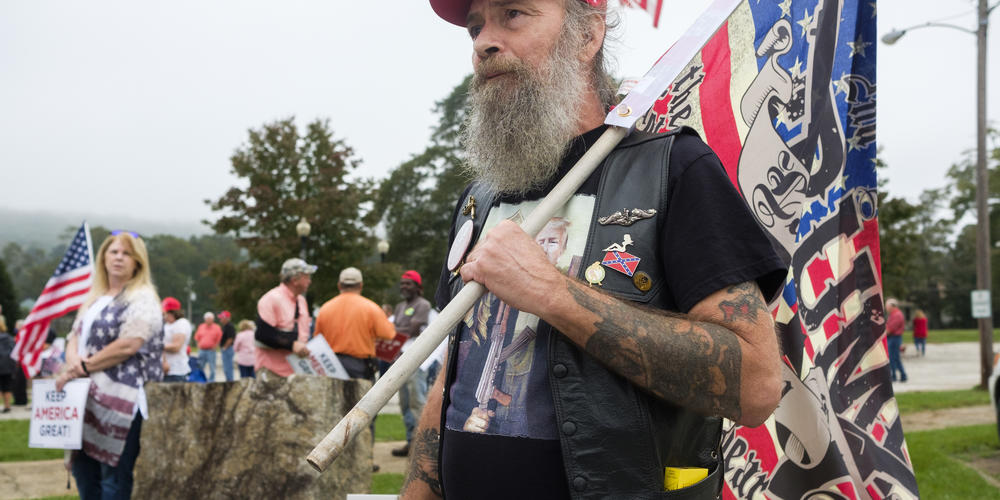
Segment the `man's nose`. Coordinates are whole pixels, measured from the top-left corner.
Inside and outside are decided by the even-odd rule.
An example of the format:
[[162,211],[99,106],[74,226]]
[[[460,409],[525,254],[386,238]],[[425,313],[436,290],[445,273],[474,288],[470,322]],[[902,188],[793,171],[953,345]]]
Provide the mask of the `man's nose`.
[[480,60],[484,60],[502,51],[504,46],[498,29],[491,23],[484,23],[474,42],[473,46],[476,57]]

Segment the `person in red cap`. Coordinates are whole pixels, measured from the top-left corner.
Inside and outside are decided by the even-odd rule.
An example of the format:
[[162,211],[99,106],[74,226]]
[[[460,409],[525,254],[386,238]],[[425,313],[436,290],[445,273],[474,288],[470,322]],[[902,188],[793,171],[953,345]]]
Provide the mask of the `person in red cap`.
[[[615,87],[605,67],[604,41],[615,16],[601,0],[429,0],[438,16],[467,30],[471,40],[474,75],[470,83],[463,140],[467,171],[474,180],[456,202],[446,265],[435,298],[443,308],[468,281],[475,280],[490,291],[456,327],[447,361],[429,395],[410,449],[410,472],[402,490],[402,498],[657,498],[663,496],[666,468],[695,468],[706,476],[680,493],[686,499],[716,498],[721,491],[723,469],[719,454],[722,416],[750,427],[764,422],[781,396],[781,363],[772,319],[764,299],[774,297],[786,275],[785,266],[742,199],[719,160],[693,130],[680,127],[684,116],[671,117],[670,131],[656,136],[635,130],[612,151],[552,219],[559,225],[558,250],[547,253],[517,225],[603,134],[605,116],[615,104]],[[696,67],[689,76],[694,86],[704,78]]]
[[189,358],[186,350],[192,334],[192,327],[190,323],[184,316],[182,305],[175,297],[167,297],[161,302],[164,316],[164,361],[165,365],[164,376],[164,382],[186,382],[190,372]]
[[[427,325],[431,307],[429,301],[422,296],[422,278],[416,270],[408,270],[402,274],[399,284],[400,293],[404,300],[396,305],[393,316],[396,331],[414,340]],[[390,451],[395,456],[405,456],[409,455],[414,432],[427,397],[427,371],[418,369],[404,384],[399,393],[399,401],[406,431],[407,443],[401,447]]]
[[219,345],[222,361],[223,372],[227,382],[234,381],[234,351],[233,346],[236,335],[235,325],[231,323],[231,313],[227,310],[223,310],[218,315],[219,320],[222,330],[222,337]]

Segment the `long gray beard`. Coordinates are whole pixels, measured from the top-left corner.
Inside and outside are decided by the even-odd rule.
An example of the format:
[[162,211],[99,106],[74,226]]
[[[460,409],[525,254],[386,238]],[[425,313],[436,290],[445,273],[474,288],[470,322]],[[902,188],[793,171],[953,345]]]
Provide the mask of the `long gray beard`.
[[498,77],[496,82],[487,82],[479,74],[474,78],[470,88],[469,110],[463,142],[467,156],[466,172],[499,193],[521,195],[544,186],[553,178],[570,143],[578,131],[577,109],[587,88],[586,73],[576,55],[581,45],[564,31],[546,66],[537,72],[519,61],[499,65],[514,73]]

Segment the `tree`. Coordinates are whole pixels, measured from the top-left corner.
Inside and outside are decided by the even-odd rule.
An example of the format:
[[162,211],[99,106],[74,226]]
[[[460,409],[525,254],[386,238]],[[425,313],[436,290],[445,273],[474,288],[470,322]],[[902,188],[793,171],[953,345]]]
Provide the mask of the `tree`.
[[[976,179],[975,175],[976,163],[974,150],[967,150],[960,161],[949,168],[947,175],[949,182],[947,187],[951,196],[949,205],[953,212],[952,220],[956,222],[967,214],[975,214],[976,208],[975,203]],[[987,160],[986,164],[989,176],[988,203],[990,212],[991,228],[991,247],[1000,237],[1000,221],[997,217],[1000,203],[1000,130],[994,129],[989,129],[987,135]]]
[[34,300],[40,293],[56,268],[65,250],[65,245],[60,252],[55,247],[48,252],[35,246],[25,248],[18,244],[11,242],[4,247],[2,257],[6,264],[12,280],[16,298],[18,302],[28,299]]
[[[218,261],[245,261],[232,237],[213,235],[192,236],[187,239],[172,235],[160,234],[152,235],[139,233],[147,249],[151,274],[158,293],[162,297],[172,296],[178,298],[187,307],[190,293],[194,291],[198,298],[192,305],[192,314],[196,317],[207,311],[216,311],[225,308],[226,304],[218,303],[211,298],[217,293],[215,280],[206,273],[212,263]],[[91,235],[94,247],[95,256],[104,240],[111,234],[111,230],[99,225],[91,228]]]
[[15,290],[10,276],[7,271],[6,265],[4,261],[0,259],[0,308],[2,308],[3,317],[6,321],[7,331],[12,332],[16,320],[20,318],[21,314]]
[[[423,288],[426,296],[432,296],[437,286],[441,269],[445,259],[451,218],[463,186],[469,181],[462,171],[464,157],[460,144],[460,137],[465,117],[465,108],[471,74],[454,88],[448,96],[435,104],[434,111],[442,117],[432,133],[430,146],[393,170],[388,178],[382,182],[379,188],[373,211],[384,223],[391,246],[387,259],[407,269],[416,269],[423,276]],[[399,301],[397,296],[391,298],[390,302]]]
[[196,318],[205,311],[217,311],[227,308],[227,304],[214,300],[217,290],[216,282],[207,272],[213,262],[241,262],[245,259],[232,237],[215,235],[204,235],[185,239],[170,235],[155,235],[148,238],[146,242],[155,284],[161,297],[171,296],[179,298],[186,307],[191,292],[195,292],[197,299],[193,305],[192,313]]
[[[925,311],[933,328],[942,326],[947,318],[952,318],[945,306],[945,296],[954,280],[943,271],[954,267],[948,258],[951,246],[952,224],[942,216],[948,198],[946,189],[926,189],[921,193],[918,203],[914,204],[904,199],[890,197],[887,190],[888,182],[884,177],[879,180],[879,209],[878,216],[883,290],[886,297],[897,297]],[[876,168],[882,168],[886,165],[880,158],[876,163]]]
[[[941,188],[924,190],[916,204],[889,196],[885,179],[879,179],[879,219],[883,288],[887,296],[896,296],[926,311],[932,327],[973,327],[976,323],[971,317],[969,294],[976,284],[975,256],[976,225],[967,223],[975,210],[975,162],[973,152],[967,152],[963,159],[949,168],[947,184]],[[1000,237],[1000,147],[993,147],[988,155],[990,174],[989,198],[991,230],[991,258],[994,284],[1000,282],[1000,256],[996,247]],[[1000,144],[1000,134],[991,130],[990,135],[993,144]],[[1000,306],[1000,298],[994,293],[994,311]],[[883,168],[884,164],[879,160],[876,165]]]
[[[947,175],[949,182],[947,187],[951,195],[949,205],[953,212],[950,222],[955,225],[971,218],[974,222],[963,227],[955,244],[954,260],[952,272],[959,272],[961,277],[967,277],[963,282],[965,288],[960,296],[952,300],[962,313],[959,318],[963,320],[963,326],[975,327],[975,321],[971,319],[969,292],[976,288],[976,222],[976,174],[975,150],[968,150],[961,161],[949,167]],[[990,237],[989,243],[991,271],[992,308],[994,312],[1000,310],[1000,297],[997,292],[997,285],[1000,281],[1000,254],[997,249],[1000,242],[1000,131],[990,128],[987,132],[987,152],[986,165],[989,177],[989,184],[987,202],[989,215]],[[960,253],[964,253],[964,260],[957,260]]]
[[[194,314],[222,309],[226,304],[216,304],[211,298],[216,292],[215,280],[205,273],[212,261],[240,262],[246,260],[231,237],[214,235],[193,236],[187,239],[171,235],[151,235],[141,234],[148,251],[153,280],[161,297],[175,296],[187,305],[190,290],[194,291],[199,298],[194,304]],[[15,303],[36,299],[58,265],[66,250],[66,244],[55,245],[47,252],[34,246],[26,249],[15,243],[10,243],[3,248],[4,259],[10,270]],[[99,225],[90,228],[95,253],[111,231]],[[53,322],[53,328],[60,333],[67,332],[75,315],[70,314]],[[68,242],[78,228],[70,227],[60,239]],[[4,303],[4,313],[8,313],[8,307]]]
[[303,218],[311,224],[307,260],[318,265],[309,296],[325,300],[334,295],[340,270],[351,265],[364,269],[376,261],[374,240],[366,231],[363,207],[371,201],[372,181],[351,176],[360,164],[344,141],[334,139],[327,121],[318,120],[308,124],[301,136],[292,117],[249,130],[248,141],[239,147],[231,158],[232,170],[243,182],[231,188],[216,201],[205,200],[220,217],[209,224],[218,235],[231,235],[248,256],[248,260],[240,262],[214,262],[208,271],[218,287],[215,301],[231,309],[236,316],[255,317],[257,298],[278,282],[278,272],[283,261],[299,255],[300,242],[295,230],[296,224]]

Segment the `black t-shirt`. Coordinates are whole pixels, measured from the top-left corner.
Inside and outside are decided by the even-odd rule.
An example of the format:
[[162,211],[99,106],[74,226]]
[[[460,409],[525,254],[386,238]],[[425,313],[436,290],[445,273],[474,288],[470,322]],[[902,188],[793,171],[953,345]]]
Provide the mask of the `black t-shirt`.
[[227,341],[234,340],[236,335],[235,327],[231,321],[221,326],[223,334],[220,340],[220,346],[225,346],[227,343]]
[[[488,294],[472,310],[460,328],[455,380],[448,388],[450,399],[446,412],[441,462],[445,493],[452,498],[568,497],[547,371],[547,343],[553,329],[533,315],[521,313]],[[774,297],[785,277],[785,267],[749,211],[715,154],[696,135],[678,134],[671,150],[666,213],[657,215],[665,218],[659,258],[664,264],[666,309],[684,313],[710,294],[733,284],[756,280],[767,298]],[[562,211],[544,228],[537,239],[555,266],[572,276],[578,273],[600,179],[600,168],[589,177]],[[496,200],[484,225],[484,232],[503,219],[517,219],[526,215],[551,188],[553,184],[523,197],[506,196]],[[576,138],[561,167],[557,179],[562,177],[604,130],[603,126]],[[444,269],[436,297],[441,308],[449,301],[448,271]],[[456,218],[465,201],[468,189],[456,204]],[[488,425],[482,426],[482,415],[488,415]]]

